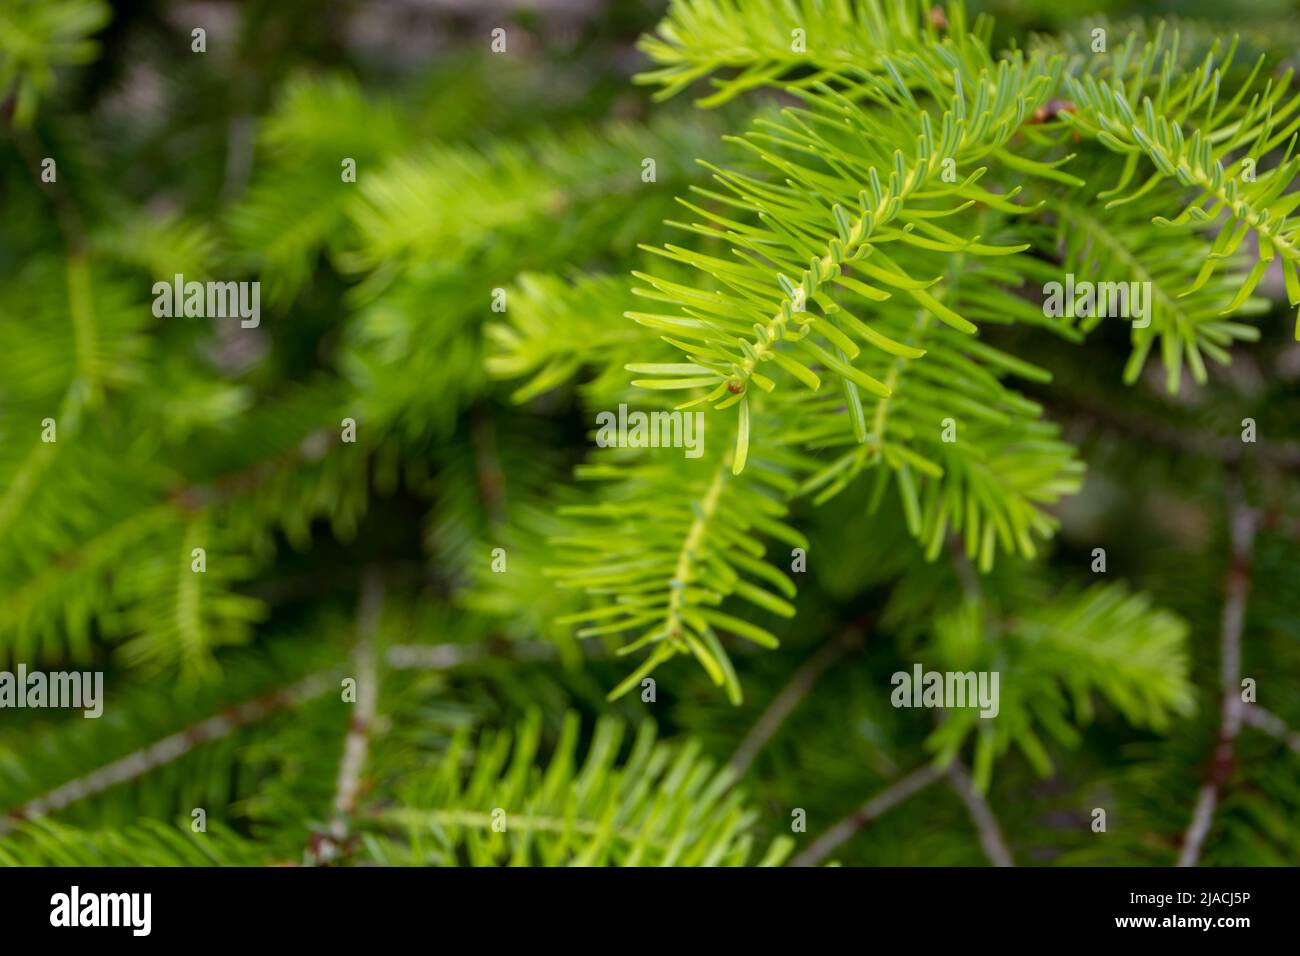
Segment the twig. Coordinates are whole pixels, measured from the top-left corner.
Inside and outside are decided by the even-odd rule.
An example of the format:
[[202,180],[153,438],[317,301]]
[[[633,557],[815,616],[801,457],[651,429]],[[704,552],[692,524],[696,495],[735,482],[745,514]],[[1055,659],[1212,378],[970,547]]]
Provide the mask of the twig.
[[310,862],[323,863],[334,857],[334,850],[346,843],[349,830],[349,821],[355,809],[377,710],[378,694],[378,671],[374,637],[383,608],[383,580],[377,568],[370,568],[364,576],[356,621],[356,641],[353,658],[356,675],[356,708],[345,737],[333,804],[333,814],[327,838],[313,840],[308,856]]
[[731,757],[729,764],[739,778],[746,773],[759,752],[763,749],[798,705],[802,702],[825,672],[851,649],[859,645],[862,639],[861,633],[855,629],[850,629],[828,642],[801,666],[782,690],[770,703]]
[[1251,582],[1251,558],[1258,516],[1243,500],[1240,489],[1234,482],[1229,489],[1229,517],[1231,544],[1231,558],[1225,582],[1225,600],[1222,613],[1220,683],[1222,697],[1221,726],[1211,763],[1199,792],[1191,821],[1185,834],[1178,862],[1179,867],[1196,865],[1211,826],[1221,787],[1231,772],[1234,761],[1235,743],[1243,721],[1243,703],[1240,697],[1241,645],[1246,604]]
[[470,434],[475,464],[475,471],[481,500],[488,517],[494,525],[504,524],[508,519],[505,476],[501,466],[493,422],[488,412],[480,406],[472,411]]
[[[61,810],[73,802],[95,795],[179,759],[203,744],[223,738],[241,728],[338,688],[344,670],[335,669],[309,675],[293,684],[244,702],[146,746],[12,809],[0,812],[0,836],[11,830],[17,821],[42,817]],[[388,666],[398,669],[448,669],[491,656],[481,645],[393,645],[385,656]],[[512,642],[508,646],[523,659],[540,659],[554,656],[554,646],[541,642]]]
[[856,811],[833,826],[790,862],[792,866],[813,866],[818,864],[861,829],[883,814],[942,777],[944,773],[927,764],[901,778],[866,802]]
[[949,536],[947,540],[947,547],[955,573],[962,589],[963,598],[967,601],[983,603],[983,590],[978,573],[965,553],[961,537],[955,534]]
[[100,793],[114,786],[137,778],[152,770],[177,760],[200,745],[225,737],[239,728],[318,696],[337,685],[338,672],[330,671],[307,676],[294,684],[238,705],[98,768],[86,775],[63,784],[43,795],[5,813],[0,820],[0,834],[7,832],[19,820],[39,818],[58,811],[74,802]]
[[1125,415],[1090,397],[1058,390],[1053,399],[1057,403],[1064,401],[1088,415],[1091,423],[1100,425],[1105,430],[1138,437],[1175,451],[1231,465],[1243,461],[1248,455],[1273,465],[1285,467],[1300,465],[1300,443],[1292,441],[1258,441],[1249,444],[1236,437],[1219,435],[1203,430],[1168,424],[1149,416]]
[[1254,704],[1243,709],[1242,715],[1244,722],[1280,740],[1293,751],[1300,754],[1300,733],[1293,730],[1279,717],[1270,711]]
[[255,123],[253,117],[245,113],[239,115],[231,116],[227,124],[227,146],[221,195],[228,201],[238,197],[246,187],[252,167],[255,134]]
[[[41,183],[54,209],[56,222],[62,234],[70,256],[79,257],[83,255],[88,244],[78,206],[64,184],[56,178],[52,183]],[[44,158],[50,155],[33,129],[21,130],[10,128],[14,142],[23,160],[36,181],[40,181],[42,171],[41,164]]]
[[962,799],[977,829],[981,845],[990,862],[996,867],[1010,867],[1015,865],[1010,851],[1006,844],[997,820],[985,798],[975,790],[967,773],[959,761],[954,761],[948,772],[949,783]]
[[[387,667],[397,670],[443,670],[490,659],[505,659],[525,661],[552,660],[557,656],[556,645],[550,642],[521,640],[499,641],[499,647],[492,644],[478,644],[394,645],[389,648],[385,656]],[[602,657],[597,648],[586,655],[589,659]]]

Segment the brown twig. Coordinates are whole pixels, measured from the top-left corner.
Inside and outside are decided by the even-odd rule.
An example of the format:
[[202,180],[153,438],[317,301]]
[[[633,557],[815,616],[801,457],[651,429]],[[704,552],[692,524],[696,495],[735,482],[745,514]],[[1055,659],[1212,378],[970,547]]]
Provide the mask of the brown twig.
[[383,609],[384,588],[381,572],[372,566],[364,575],[356,620],[356,640],[353,657],[356,685],[356,708],[344,740],[343,752],[336,784],[332,818],[327,836],[314,838],[308,852],[308,861],[317,864],[327,862],[335,856],[337,850],[347,844],[351,818],[355,810],[377,712],[378,698],[378,672],[375,635]]
[[1244,723],[1280,740],[1291,750],[1300,755],[1300,733],[1293,730],[1279,717],[1270,711],[1255,704],[1243,707],[1242,716]]
[[927,764],[899,779],[866,802],[856,811],[836,824],[818,838],[804,851],[791,861],[791,866],[814,866],[821,862],[837,848],[863,828],[886,812],[936,781],[943,776],[943,772]]
[[[556,644],[544,641],[510,640],[490,638],[484,643],[468,644],[394,645],[389,648],[385,656],[386,665],[393,670],[443,670],[495,658],[523,661],[553,660],[557,655]],[[591,649],[587,659],[602,657],[600,649]]]
[[501,525],[507,522],[506,480],[501,466],[493,422],[488,412],[481,407],[475,407],[471,417],[471,437],[477,481],[481,499],[490,521],[494,524]]
[[962,799],[978,832],[981,846],[991,863],[998,867],[1010,867],[1015,865],[996,818],[986,799],[976,791],[965,769],[959,761],[954,760],[948,772],[949,783]]
[[733,754],[729,764],[739,778],[745,774],[758,754],[778,731],[789,716],[807,696],[826,671],[850,650],[860,645],[862,638],[861,631],[850,629],[828,642],[801,666],[786,685],[767,707]]
[[1151,416],[1125,415],[1087,396],[1062,392],[1054,396],[1054,401],[1071,405],[1089,416],[1091,423],[1099,425],[1105,430],[1143,439],[1171,450],[1231,465],[1240,462],[1248,455],[1273,465],[1285,467],[1300,465],[1300,443],[1292,441],[1268,441],[1244,442],[1238,437],[1226,437],[1205,431],[1166,424]]
[[[53,207],[57,223],[70,255],[76,257],[83,255],[88,244],[86,238],[78,206],[62,182],[56,176],[54,182],[42,183]],[[14,143],[24,162],[35,179],[40,183],[41,173],[41,161],[50,155],[33,129],[10,129]]]
[[289,686],[242,703],[109,763],[6,812],[0,819],[0,835],[12,828],[16,821],[43,817],[60,810],[74,802],[101,793],[118,784],[132,780],[182,757],[200,745],[225,737],[240,728],[320,695],[337,685],[338,673],[332,671],[310,675]]
[[1211,762],[1199,791],[1191,820],[1185,834],[1178,862],[1179,867],[1196,866],[1210,829],[1222,786],[1232,771],[1235,760],[1235,745],[1243,720],[1243,703],[1240,696],[1241,645],[1246,605],[1251,583],[1251,559],[1258,518],[1254,510],[1246,504],[1234,479],[1229,488],[1229,516],[1231,555],[1225,582],[1225,598],[1221,620],[1220,655],[1221,725]]

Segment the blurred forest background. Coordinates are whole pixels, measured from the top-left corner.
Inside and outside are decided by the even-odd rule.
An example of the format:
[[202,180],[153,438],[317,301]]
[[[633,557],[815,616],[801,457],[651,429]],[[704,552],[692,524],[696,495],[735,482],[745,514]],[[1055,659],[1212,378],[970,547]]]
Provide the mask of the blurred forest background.
[[[1300,352],[1279,271],[1264,278],[1258,340],[1232,346],[1232,363],[1169,392],[1158,361],[1127,386],[1128,330],[1105,324],[1077,345],[1019,326],[992,330],[992,342],[1054,376],[1022,387],[1088,466],[1080,490],[1049,508],[1061,524],[1036,561],[1005,555],[983,576],[955,549],[927,562],[895,507],[868,512],[869,487],[791,507],[808,555],[791,619],[765,615],[779,650],[727,639],[744,700],[734,705],[695,662],[677,658],[656,671],[655,699],[606,696],[637,665],[606,638],[576,639],[574,596],[542,571],[554,556],[558,506],[585,502],[573,472],[592,452],[585,389],[632,377],[602,357],[616,353],[634,271],[652,259],[637,246],[681,241],[662,221],[684,215],[675,201],[727,156],[722,138],[783,97],[761,91],[709,110],[693,105],[703,86],[658,104],[633,77],[653,66],[637,44],[666,14],[650,0],[137,2],[2,0],[0,18],[0,650],[3,667],[104,670],[105,713],[0,710],[0,863],[842,862],[847,865],[1173,864],[1206,785],[1218,802],[1197,863],[1300,864],[1300,494]],[[1136,640],[1107,665],[1167,685],[1158,703],[1059,691],[1030,717],[1053,727],[977,769],[967,747],[950,775],[930,771],[932,714],[889,706],[889,675],[961,643],[961,622],[932,626],[974,590],[1029,620],[1063,589],[1090,587],[1095,548],[1106,548],[1106,578],[1144,595]],[[1210,38],[1238,32],[1274,66],[1296,66],[1300,21],[1294,2],[998,0],[970,5],[995,16],[994,49],[1040,32],[1085,38],[1094,18],[1197,17]],[[150,287],[177,273],[193,279],[260,280],[262,321],[154,318]],[[1260,709],[1229,749],[1218,745],[1224,606],[1244,613],[1240,674],[1257,680]],[[493,290],[507,290],[511,324],[545,330],[561,316],[595,351],[519,369],[504,359]],[[1002,722],[1019,715],[1004,673]],[[1258,443],[1238,440],[1246,417],[1258,423]],[[45,418],[57,421],[57,443],[39,441]],[[658,161],[653,185],[639,178],[645,156]],[[57,160],[57,181],[41,181],[44,158]],[[356,183],[340,178],[342,159],[356,160]],[[520,825],[493,832],[495,808]],[[192,573],[193,548],[205,549],[206,572]],[[1143,672],[1145,639],[1161,647]]]

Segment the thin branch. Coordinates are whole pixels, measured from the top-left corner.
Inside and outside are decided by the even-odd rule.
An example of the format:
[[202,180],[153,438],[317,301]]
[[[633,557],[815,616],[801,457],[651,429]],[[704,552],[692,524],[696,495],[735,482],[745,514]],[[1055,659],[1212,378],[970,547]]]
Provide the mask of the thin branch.
[[993,866],[1000,867],[1010,867],[1016,865],[1003,836],[997,820],[987,800],[975,790],[967,773],[958,760],[951,764],[948,774],[949,783],[962,799],[978,832],[981,846]]
[[508,519],[506,493],[506,480],[500,461],[494,425],[489,413],[480,406],[474,409],[471,416],[471,440],[480,497],[492,525],[504,525]]
[[345,737],[333,804],[333,814],[327,838],[313,840],[308,856],[310,862],[321,863],[333,858],[335,849],[347,842],[350,819],[355,809],[378,706],[378,670],[375,646],[375,635],[383,608],[384,589],[382,576],[378,568],[369,568],[363,579],[356,621],[356,639],[353,660],[356,676],[356,708]]
[[1293,751],[1300,754],[1300,733],[1293,730],[1279,717],[1270,711],[1255,704],[1251,704],[1243,709],[1242,716],[1245,723],[1263,732],[1280,740]]
[[255,125],[254,118],[246,113],[230,116],[226,129],[227,137],[227,146],[221,195],[227,201],[237,198],[246,188],[252,167],[255,136]]
[[836,824],[791,861],[791,866],[814,866],[821,862],[842,844],[871,822],[943,776],[943,772],[927,764],[899,779],[866,802],[856,811]]
[[[338,688],[344,672],[340,668],[309,675],[293,684],[240,703],[185,729],[161,739],[16,807],[0,813],[0,836],[9,831],[17,821],[43,817],[63,809],[73,802],[96,795],[118,784],[130,781],[179,759],[203,744],[223,738],[237,730]],[[496,656],[482,645],[394,645],[385,656],[386,664],[396,669],[446,669]],[[512,642],[507,645],[522,659],[546,659],[554,656],[554,646],[540,642]]]
[[801,666],[782,690],[770,703],[731,757],[729,764],[739,778],[745,774],[758,754],[778,731],[786,719],[806,697],[826,671],[850,650],[862,644],[862,633],[855,629],[850,629],[828,642]]
[[[491,659],[503,659],[523,661],[553,660],[557,655],[556,645],[546,641],[508,640],[497,639],[475,644],[394,645],[389,647],[384,659],[388,667],[395,670],[444,670]],[[598,659],[604,656],[598,648],[590,648],[587,659]]]
[[80,257],[85,251],[88,244],[79,208],[66,186],[56,178],[53,182],[45,183],[41,181],[43,159],[52,156],[33,129],[18,130],[11,127],[10,131],[17,149],[34,179],[41,184],[54,209],[56,221],[71,257]]
[[979,574],[965,552],[962,538],[956,534],[948,536],[947,547],[954,570],[961,586],[964,600],[984,604],[984,596]]
[[1252,553],[1258,518],[1254,510],[1245,503],[1236,481],[1229,488],[1229,515],[1231,555],[1225,582],[1225,597],[1221,626],[1220,653],[1221,726],[1211,763],[1198,794],[1192,818],[1185,835],[1178,862],[1179,867],[1196,865],[1212,824],[1222,785],[1232,771],[1235,755],[1235,743],[1243,721],[1243,703],[1240,696],[1241,644],[1247,598],[1250,590]]
[[1252,457],[1276,466],[1288,467],[1300,465],[1300,442],[1258,440],[1253,443],[1243,442],[1239,437],[1223,436],[1204,430],[1169,424],[1150,416],[1124,414],[1089,396],[1057,390],[1051,400],[1056,404],[1070,404],[1088,416],[1088,423],[1098,425],[1108,432],[1139,438],[1179,453],[1187,454],[1231,465]]
[[8,811],[0,819],[0,835],[6,832],[19,820],[40,818],[63,809],[74,802],[103,792],[116,785],[130,781],[182,757],[200,745],[225,737],[240,728],[320,695],[337,685],[338,671],[329,671],[310,675],[289,686],[240,704],[98,768],[86,775],[63,784],[41,796]]
[[[666,851],[672,850],[670,844],[661,839],[647,839],[640,829],[621,827],[610,828],[607,821],[542,816],[526,814],[512,814],[509,819],[510,829],[526,832],[547,833],[578,833],[591,836],[611,837],[629,844],[643,843],[647,846]],[[390,808],[373,811],[374,821],[379,825],[409,830],[413,825],[439,829],[451,826],[489,830],[495,821],[490,813],[461,809],[434,810],[417,808]]]

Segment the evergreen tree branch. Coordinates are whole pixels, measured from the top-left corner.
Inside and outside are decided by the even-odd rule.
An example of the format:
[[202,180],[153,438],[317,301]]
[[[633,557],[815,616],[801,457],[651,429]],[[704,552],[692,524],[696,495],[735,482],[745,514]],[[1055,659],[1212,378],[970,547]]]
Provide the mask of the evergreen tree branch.
[[787,576],[767,561],[760,535],[806,549],[806,538],[783,521],[795,482],[790,473],[802,463],[791,455],[760,456],[745,474],[735,474],[729,449],[719,450],[712,439],[699,460],[644,452],[632,458],[615,452],[579,469],[579,477],[615,480],[603,499],[592,505],[565,507],[561,512],[580,518],[571,533],[553,537],[562,557],[575,562],[548,570],[561,586],[612,598],[600,606],[559,618],[560,623],[585,625],[577,631],[579,638],[642,631],[619,650],[622,655],[650,646],[651,655],[608,694],[611,700],[629,692],[661,664],[681,652],[694,656],[735,705],[743,699],[738,678],[716,631],[729,632],[768,649],[778,646],[778,639],[764,628],[714,608],[732,595],[780,617],[793,617],[795,587]]
[[[379,863],[500,865],[616,865],[732,866],[749,864],[756,838],[750,831],[756,816],[734,785],[735,775],[701,756],[698,742],[673,745],[657,741],[653,722],[640,724],[628,755],[620,759],[624,725],[610,717],[598,720],[584,759],[578,757],[579,722],[575,713],[566,714],[558,743],[545,767],[537,760],[541,742],[541,714],[532,711],[516,733],[485,733],[475,748],[465,732],[458,733],[442,760],[411,779],[397,795],[398,806],[378,808],[368,816],[367,850]],[[792,841],[783,836],[774,840],[758,865],[778,865],[788,854]],[[405,832],[405,838],[389,838],[390,831]]]
[[[676,304],[685,315],[628,312],[630,318],[663,332],[690,357],[691,369],[676,364],[642,370],[669,378],[642,381],[646,387],[669,389],[713,388],[698,400],[721,410],[737,403],[742,420],[749,421],[751,383],[770,393],[777,384],[758,370],[760,363],[775,362],[774,374],[795,378],[816,393],[822,380],[809,366],[818,366],[844,384],[851,406],[860,410],[859,389],[886,398],[891,390],[851,362],[862,351],[854,338],[887,355],[918,358],[925,352],[897,341],[866,324],[844,308],[843,295],[851,293],[876,303],[888,301],[897,289],[959,333],[975,333],[976,325],[925,291],[936,280],[917,279],[884,250],[917,246],[925,250],[991,256],[1012,255],[1026,246],[988,244],[941,229],[933,221],[959,214],[980,198],[1012,212],[1018,208],[976,187],[987,168],[977,164],[999,151],[1046,94],[1051,81],[1042,62],[1026,63],[1018,56],[963,80],[959,70],[951,98],[942,90],[940,129],[905,87],[867,78],[843,94],[824,85],[799,94],[807,106],[783,111],[780,120],[759,119],[739,144],[780,175],[778,181],[715,168],[715,178],[727,192],[696,191],[727,209],[728,214],[683,202],[706,222],[678,225],[685,231],[722,239],[733,246],[733,258],[724,259],[671,245],[649,251],[702,272],[728,291],[695,288],[653,275],[633,273],[652,288],[637,291],[648,298]],[[749,429],[739,428],[733,469],[743,470]],[[867,440],[860,414],[854,416],[857,441]],[[967,200],[956,207],[934,208],[933,200]],[[979,91],[969,104],[963,81]],[[963,179],[945,172],[949,163],[963,171]],[[753,221],[731,219],[733,208]]]
[[[1138,199],[1163,180],[1174,180],[1173,192],[1183,202],[1189,192],[1195,196],[1175,218],[1155,217],[1156,224],[1217,231],[1217,237],[1184,295],[1194,292],[1211,278],[1220,262],[1236,252],[1248,231],[1259,240],[1254,265],[1222,314],[1239,308],[1259,283],[1271,262],[1278,258],[1291,306],[1300,305],[1300,220],[1292,218],[1300,197],[1294,186],[1300,167],[1300,157],[1292,156],[1300,129],[1300,95],[1288,96],[1291,74],[1269,80],[1261,91],[1255,84],[1264,56],[1229,101],[1220,103],[1220,83],[1236,49],[1236,40],[1216,69],[1217,43],[1202,63],[1191,69],[1177,65],[1178,34],[1165,49],[1159,36],[1147,45],[1146,54],[1152,61],[1159,50],[1162,64],[1155,90],[1156,73],[1145,73],[1127,87],[1113,79],[1066,75],[1063,82],[1075,106],[1060,117],[1072,129],[1127,157],[1120,181],[1107,195],[1116,195],[1132,181],[1140,155],[1156,168],[1146,182],[1125,198],[1110,201],[1110,207]],[[1255,173],[1255,164],[1285,142],[1278,165]],[[1243,154],[1250,167],[1238,165],[1233,157]]]

